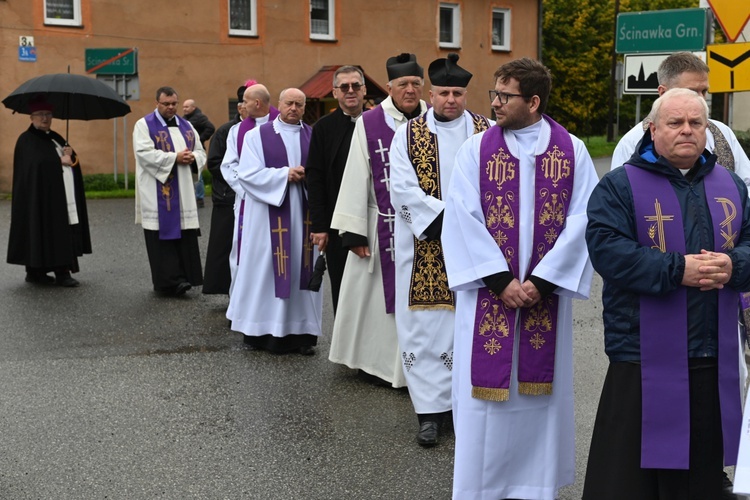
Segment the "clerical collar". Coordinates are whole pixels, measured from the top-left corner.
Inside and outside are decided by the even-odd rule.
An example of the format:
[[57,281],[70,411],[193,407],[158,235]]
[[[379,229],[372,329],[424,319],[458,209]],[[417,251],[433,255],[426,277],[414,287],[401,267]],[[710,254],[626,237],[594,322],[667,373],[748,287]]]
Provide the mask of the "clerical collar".
[[436,112],[433,113],[433,114],[436,121],[444,123],[452,121],[452,120],[444,116],[440,115]]
[[176,122],[176,116],[174,116],[170,119],[168,119],[162,115],[157,111],[158,116],[164,121],[167,126],[178,126]]
[[394,100],[394,102],[393,103],[394,107],[408,119],[418,118],[421,114],[421,102],[419,102],[417,106],[412,112],[408,113],[402,110],[396,105]]
[[360,111],[357,115],[353,115],[348,113],[341,108],[342,113],[346,116],[350,118],[352,122],[356,122],[356,121],[360,115],[361,117],[362,112],[360,109]]
[[292,131],[296,131],[302,128],[302,124],[301,120],[298,124],[290,124],[280,119],[279,117],[277,121],[280,126],[280,127],[285,128]]
[[457,119],[449,120],[444,117],[440,117],[436,114],[434,114],[435,120],[435,125],[440,128],[444,130],[449,130],[456,129],[460,128],[464,126],[464,114],[460,115]]

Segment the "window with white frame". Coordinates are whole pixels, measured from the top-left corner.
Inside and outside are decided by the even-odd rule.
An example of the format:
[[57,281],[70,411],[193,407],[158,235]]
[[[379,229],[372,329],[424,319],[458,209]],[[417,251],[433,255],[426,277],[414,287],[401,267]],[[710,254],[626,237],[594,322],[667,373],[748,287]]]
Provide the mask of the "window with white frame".
[[229,6],[228,12],[229,16],[229,34],[237,36],[258,36],[257,23],[257,13],[256,0],[229,0]]
[[335,40],[334,12],[334,0],[310,0],[310,38],[321,40]]
[[510,49],[510,39],[511,13],[510,9],[504,8],[492,8],[492,50],[509,51]]
[[460,48],[460,5],[453,3],[440,3],[439,22],[439,46],[446,48]]
[[44,0],[44,23],[48,25],[75,26],[82,26],[81,15],[81,0]]

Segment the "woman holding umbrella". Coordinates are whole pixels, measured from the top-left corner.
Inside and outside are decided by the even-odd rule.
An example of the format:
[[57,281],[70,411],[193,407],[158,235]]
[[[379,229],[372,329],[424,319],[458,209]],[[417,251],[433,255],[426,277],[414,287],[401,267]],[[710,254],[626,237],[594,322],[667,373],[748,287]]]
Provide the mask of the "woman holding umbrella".
[[[26,282],[42,284],[55,284],[65,287],[76,287],[80,283],[70,275],[79,271],[78,257],[92,252],[82,177],[77,156],[62,136],[51,130],[54,106],[41,97],[30,103],[31,125],[18,139],[15,149],[10,233],[7,259],[8,263],[26,266]],[[49,276],[48,272],[54,272],[55,277]]]

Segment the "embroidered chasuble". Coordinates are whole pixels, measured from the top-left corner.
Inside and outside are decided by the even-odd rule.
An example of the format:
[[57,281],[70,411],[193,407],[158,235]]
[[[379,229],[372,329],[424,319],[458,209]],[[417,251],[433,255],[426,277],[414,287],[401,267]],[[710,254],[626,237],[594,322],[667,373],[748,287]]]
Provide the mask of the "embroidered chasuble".
[[[640,331],[642,390],[642,423],[641,468],[688,469],[690,444],[690,408],[687,343],[687,287],[681,286],[673,292],[659,296],[642,295],[640,299]],[[661,252],[686,253],[684,228],[680,203],[667,177],[625,164],[633,194],[638,238],[641,244]],[[738,293],[724,286],[718,293],[719,398],[720,402],[725,466],[736,464],[741,426],[741,411],[739,369],[736,361],[739,357],[737,326]],[[737,216],[742,209],[739,191],[727,170],[716,166],[703,180],[705,195],[714,229],[714,252],[730,251],[738,240],[742,221]]]
[[[287,192],[281,205],[277,207],[272,205],[268,206],[273,267],[274,271],[275,296],[279,298],[290,298],[291,278],[289,271],[288,259],[293,258],[291,254],[291,239],[288,234],[291,227],[291,213],[289,197]],[[266,168],[291,167],[288,160],[284,143],[281,135],[276,133],[273,121],[259,127]],[[303,189],[302,215],[303,245],[301,258],[300,289],[306,289],[312,273],[313,261],[313,246],[308,238],[311,224],[306,196]],[[306,163],[312,129],[302,123],[299,135],[302,166]]]
[[378,106],[362,115],[366,135],[374,188],[379,213],[377,223],[380,259],[386,309],[386,313],[393,314],[395,310],[395,249],[393,231],[395,216],[390,200],[390,180],[388,168],[390,167],[390,147],[395,131],[386,123],[385,114],[382,106]]
[[[164,184],[156,180],[158,207],[159,233],[159,239],[166,240],[181,239],[179,184],[175,176],[177,167],[176,163]],[[155,112],[146,116],[145,120],[148,127],[149,135],[153,141],[156,149],[167,152],[176,152],[167,126],[160,123]],[[187,120],[179,120],[177,124],[188,149],[193,150],[195,145],[195,137],[194,132]]]
[[[423,240],[413,237],[414,247],[414,255],[409,292],[409,310],[450,309],[455,310],[455,296],[449,289],[441,239]],[[426,114],[408,122],[407,139],[407,153],[416,172],[420,187],[426,194],[442,201],[442,187],[440,183],[440,170],[437,134],[433,134],[429,129]],[[484,116],[471,114],[474,134],[487,130],[491,123]]]
[[[514,277],[523,283],[555,243],[564,226],[574,184],[575,157],[570,134],[546,114],[543,118],[551,127],[551,138],[546,150],[535,158],[533,248],[527,276],[520,276],[518,257],[519,231],[530,229],[518,227],[520,183],[519,160],[510,153],[501,126],[492,126],[482,137],[479,162],[479,185],[486,228],[501,250]],[[509,393],[515,334],[518,326],[519,343],[518,364],[518,389],[520,394],[533,395],[548,395],[552,393],[559,298],[557,294],[548,295],[531,308],[509,309],[487,286],[478,290],[473,337],[471,365],[472,397],[493,401],[506,401],[511,397]]]

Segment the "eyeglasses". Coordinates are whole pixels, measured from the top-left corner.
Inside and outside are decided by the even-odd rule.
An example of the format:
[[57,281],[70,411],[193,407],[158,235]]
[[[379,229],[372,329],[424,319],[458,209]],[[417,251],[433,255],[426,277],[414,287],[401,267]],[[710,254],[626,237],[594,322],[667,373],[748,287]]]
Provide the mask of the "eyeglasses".
[[176,107],[178,104],[178,102],[161,102],[157,101],[158,103],[159,104],[166,107]]
[[362,87],[363,85],[355,82],[350,84],[346,83],[341,84],[337,87],[333,88],[339,89],[344,92],[349,92],[350,90],[354,92],[358,92]]
[[507,93],[494,90],[489,90],[489,96],[491,103],[497,98],[501,104],[507,104],[511,97],[520,97],[527,98],[523,94],[519,94]]
[[31,114],[31,116],[45,118],[49,119],[53,117],[53,113],[51,112],[35,112]]

